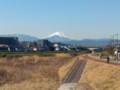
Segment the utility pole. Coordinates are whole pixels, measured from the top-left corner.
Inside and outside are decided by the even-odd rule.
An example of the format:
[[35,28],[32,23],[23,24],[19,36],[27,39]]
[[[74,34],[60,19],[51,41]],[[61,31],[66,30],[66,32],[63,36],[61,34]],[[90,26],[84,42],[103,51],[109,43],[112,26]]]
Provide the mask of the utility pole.
[[117,34],[119,33],[115,34],[116,38],[116,44],[118,47],[119,43],[119,34]]
[[114,35],[116,35],[116,44],[117,56],[116,57],[118,61],[118,55],[119,43],[119,34],[118,33]]
[[113,47],[115,43],[114,36],[115,35],[111,36],[111,44]]
[[117,46],[119,46],[119,42],[118,37],[119,36],[117,32]]

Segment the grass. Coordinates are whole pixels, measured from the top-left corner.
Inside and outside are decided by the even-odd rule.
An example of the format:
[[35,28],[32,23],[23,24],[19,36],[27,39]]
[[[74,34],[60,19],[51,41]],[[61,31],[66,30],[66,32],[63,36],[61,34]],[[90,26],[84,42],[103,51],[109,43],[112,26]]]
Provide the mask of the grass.
[[56,54],[53,52],[1,52],[0,55],[1,58],[5,57],[12,58],[16,57],[29,56],[36,55],[45,57],[50,56],[54,56]]
[[80,81],[78,82],[80,83],[84,83],[92,87],[96,90],[120,90],[120,85],[119,87],[120,79],[120,67],[115,66],[107,64],[99,63],[101,62],[88,61],[87,65],[86,66]]
[[44,56],[40,56],[36,54],[37,55],[33,55],[17,57],[7,58],[8,57],[0,58],[0,90],[28,90],[26,89],[33,90],[56,90],[61,80],[60,80],[58,71],[60,67],[61,67],[68,62],[70,62],[72,57],[68,54],[58,54],[51,56],[52,55]]
[[57,52],[57,54],[58,54],[65,53],[63,54],[68,54],[73,57],[75,57],[79,55],[89,53],[89,51],[88,50],[84,50],[79,52],[73,51],[58,51],[50,52],[52,51],[38,52],[0,52],[0,58],[7,58],[5,57],[10,58],[18,58],[24,56],[31,56],[35,55],[43,57],[55,56]]

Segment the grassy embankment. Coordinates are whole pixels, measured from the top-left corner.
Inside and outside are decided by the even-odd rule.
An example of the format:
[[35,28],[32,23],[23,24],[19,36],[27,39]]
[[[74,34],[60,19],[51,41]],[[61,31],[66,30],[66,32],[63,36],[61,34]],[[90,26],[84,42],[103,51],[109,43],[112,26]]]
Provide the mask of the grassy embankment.
[[72,56],[69,54],[61,54],[45,53],[41,55],[42,54],[24,54],[20,53],[18,54],[10,53],[6,54],[1,55],[0,62],[0,90],[28,90],[26,89],[33,90],[56,90],[57,88],[57,87],[64,77],[66,73],[74,63],[74,60],[70,60],[72,59],[74,55]]
[[[115,66],[102,63],[98,62],[90,61],[88,61],[82,76],[80,82],[79,80],[79,84],[86,88],[90,86],[91,87],[92,87],[96,90],[120,90],[120,84],[119,86],[120,82],[120,67]],[[85,89],[88,90],[90,89]],[[92,88],[91,90],[93,90]]]

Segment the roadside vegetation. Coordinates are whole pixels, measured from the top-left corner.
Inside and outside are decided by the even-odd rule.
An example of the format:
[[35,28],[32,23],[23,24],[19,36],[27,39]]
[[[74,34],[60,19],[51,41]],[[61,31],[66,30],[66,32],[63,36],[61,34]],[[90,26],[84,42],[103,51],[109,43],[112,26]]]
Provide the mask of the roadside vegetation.
[[0,90],[27,90],[25,89],[34,90],[56,90],[56,89],[60,82],[60,80],[58,72],[59,68],[66,63],[71,61],[71,58],[74,58],[68,54],[60,54],[59,52],[59,54],[47,56],[32,55],[26,56],[17,57],[7,58],[9,57],[0,58]]
[[69,70],[70,70],[73,64],[75,63],[77,56],[87,52],[76,52],[72,51],[70,52],[6,52],[0,53],[0,90],[28,90],[26,89],[33,90],[56,90],[59,85],[64,79],[64,78]]
[[6,57],[11,57],[12,58],[26,56],[33,56],[34,55],[46,57],[44,56],[54,56],[56,54],[52,52],[1,52],[0,55],[1,58]]
[[45,52],[47,51],[43,52],[0,52],[0,58],[8,57],[9,58],[16,58],[14,57],[18,58],[17,57],[27,56],[31,56],[35,55],[43,57],[52,56],[53,56],[57,53],[58,55],[60,53],[69,54],[74,57],[75,56],[82,55],[80,54],[90,53],[90,51],[88,50],[84,50],[79,52],[75,51],[51,51]]
[[90,90],[120,90],[120,84],[119,86],[120,80],[120,67],[111,65],[98,62],[92,61],[88,61],[82,76],[80,82],[79,80],[80,85],[81,85],[86,88],[87,87],[88,87],[95,88]]

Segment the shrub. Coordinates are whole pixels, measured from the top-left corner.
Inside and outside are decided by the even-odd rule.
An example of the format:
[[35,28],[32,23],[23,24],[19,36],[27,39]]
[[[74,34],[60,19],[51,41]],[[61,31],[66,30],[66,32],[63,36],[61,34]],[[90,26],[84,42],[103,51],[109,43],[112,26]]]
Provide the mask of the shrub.
[[73,57],[78,55],[78,52],[72,51],[68,53],[72,56],[73,56]]
[[0,56],[1,57],[6,57],[6,54],[5,53],[1,53]]
[[46,57],[50,56],[54,56],[55,54],[51,52],[44,52],[40,53],[37,53],[38,56]]

